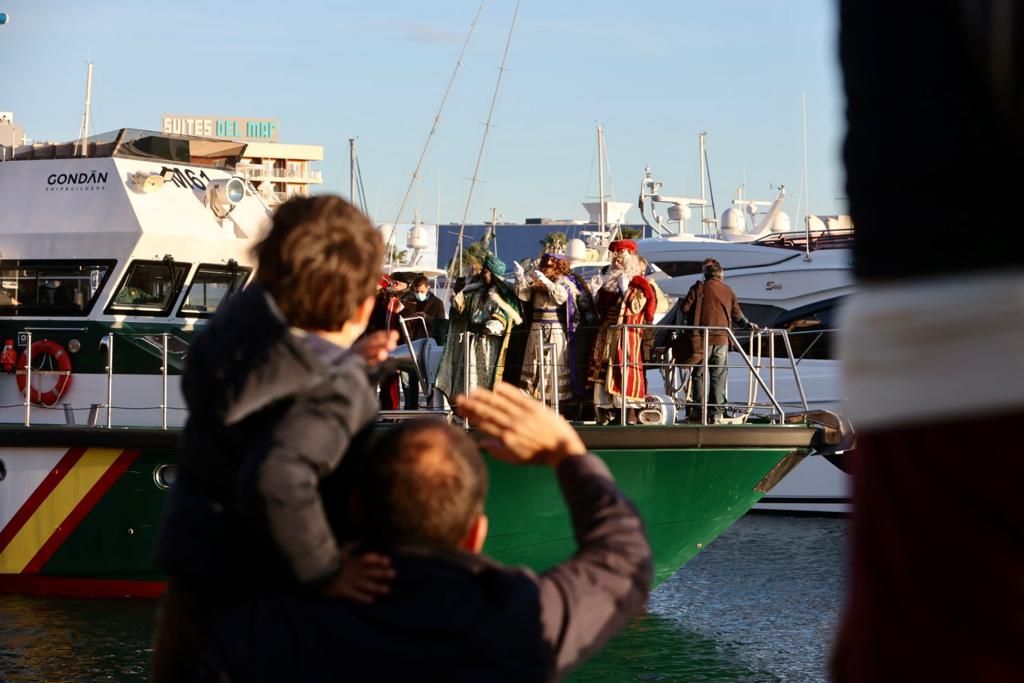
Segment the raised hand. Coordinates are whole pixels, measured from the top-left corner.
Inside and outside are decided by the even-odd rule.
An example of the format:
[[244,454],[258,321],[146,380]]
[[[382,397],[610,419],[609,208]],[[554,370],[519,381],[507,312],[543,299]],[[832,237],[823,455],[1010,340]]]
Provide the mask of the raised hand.
[[398,341],[398,334],[397,330],[385,331],[381,330],[367,335],[353,345],[352,349],[364,357],[369,365],[373,366],[386,360],[389,352],[395,349]]
[[470,421],[471,425],[487,435],[480,445],[495,457],[506,462],[557,465],[565,458],[586,454],[586,449],[578,434],[565,419],[539,402],[527,396],[511,384],[499,381],[492,391],[477,387],[468,397],[461,395],[455,400],[461,411]]

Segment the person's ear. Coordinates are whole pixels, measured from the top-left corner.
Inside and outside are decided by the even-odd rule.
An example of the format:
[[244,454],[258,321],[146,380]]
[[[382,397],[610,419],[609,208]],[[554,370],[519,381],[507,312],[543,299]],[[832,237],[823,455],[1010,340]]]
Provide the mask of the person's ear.
[[460,549],[476,554],[481,554],[485,542],[488,530],[488,519],[486,515],[481,513],[473,521],[459,545]]

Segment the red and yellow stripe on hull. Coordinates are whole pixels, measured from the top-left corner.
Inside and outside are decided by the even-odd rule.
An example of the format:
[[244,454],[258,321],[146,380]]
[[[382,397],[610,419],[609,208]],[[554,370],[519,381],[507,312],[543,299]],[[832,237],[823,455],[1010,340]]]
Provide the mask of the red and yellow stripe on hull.
[[160,582],[142,582],[99,580],[85,577],[45,576],[39,573],[49,560],[139,455],[138,449],[100,448],[72,448],[67,451],[0,531],[0,592],[52,593],[86,595],[136,595],[159,594]]

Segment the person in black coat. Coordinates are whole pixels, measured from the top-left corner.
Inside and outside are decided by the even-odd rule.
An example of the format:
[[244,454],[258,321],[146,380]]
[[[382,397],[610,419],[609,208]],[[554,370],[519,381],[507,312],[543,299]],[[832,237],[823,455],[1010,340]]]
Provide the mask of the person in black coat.
[[510,384],[498,383],[493,392],[480,388],[457,402],[476,428],[491,438],[483,444],[494,457],[513,463],[534,463],[552,468],[570,510],[578,548],[572,557],[538,575],[524,568],[503,566],[480,555],[488,527],[484,509],[488,472],[476,444],[465,432],[438,420],[410,421],[390,430],[367,460],[351,508],[366,539],[393,556],[396,575],[389,594],[369,604],[288,596],[262,598],[230,612],[220,623],[200,680],[236,683],[264,681],[556,681],[592,655],[642,608],[652,584],[652,555],[639,515],[615,484],[602,460],[588,453],[578,435],[566,421]]
[[395,338],[383,332],[349,348],[365,328],[373,306],[373,292],[383,253],[383,244],[367,218],[338,196],[291,199],[277,209],[269,235],[257,246],[257,283],[226,301],[191,345],[181,385],[189,412],[178,450],[178,476],[167,497],[156,549],[157,563],[169,576],[169,588],[161,598],[154,647],[153,677],[156,682],[192,679],[205,648],[211,626],[222,611],[256,594],[288,592],[365,597],[351,588],[352,573],[361,563],[349,560],[332,532],[317,485],[337,468],[351,440],[376,418],[377,407],[366,359],[381,360]]

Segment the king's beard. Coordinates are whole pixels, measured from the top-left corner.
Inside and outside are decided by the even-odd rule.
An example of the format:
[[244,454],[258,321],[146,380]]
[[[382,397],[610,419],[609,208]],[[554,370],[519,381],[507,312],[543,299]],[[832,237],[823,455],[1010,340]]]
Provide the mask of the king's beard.
[[633,276],[642,275],[642,265],[638,257],[628,252],[621,256],[618,260],[613,260],[608,273],[605,276],[602,288],[609,291],[619,291],[619,277],[625,274],[627,281],[632,280]]

